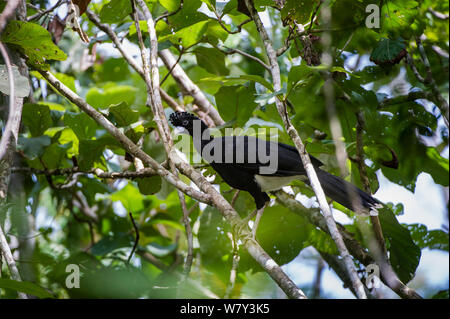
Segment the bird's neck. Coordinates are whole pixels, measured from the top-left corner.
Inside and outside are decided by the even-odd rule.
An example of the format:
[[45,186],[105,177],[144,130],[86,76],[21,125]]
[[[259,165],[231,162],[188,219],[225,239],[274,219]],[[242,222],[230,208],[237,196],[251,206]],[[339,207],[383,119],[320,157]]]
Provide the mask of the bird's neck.
[[199,120],[195,120],[193,123],[193,127],[189,129],[189,134],[192,136],[194,144],[197,150],[202,150],[205,145],[211,141],[213,137],[211,136],[209,128],[203,121]]

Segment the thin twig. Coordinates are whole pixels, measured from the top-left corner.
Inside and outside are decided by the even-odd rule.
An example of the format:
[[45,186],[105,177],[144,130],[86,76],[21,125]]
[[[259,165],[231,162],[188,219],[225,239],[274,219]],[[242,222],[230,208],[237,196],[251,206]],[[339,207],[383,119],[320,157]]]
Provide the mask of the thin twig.
[[131,212],[129,212],[129,216],[131,221],[136,235],[135,237],[135,241],[132,249],[127,260],[127,264],[129,264],[133,255],[135,252],[138,245],[139,240],[140,236],[139,234],[139,230],[133,217]]
[[66,1],[64,0],[59,0],[55,5],[44,11],[43,10],[39,10],[39,12],[31,16],[27,17],[27,20],[28,22],[39,19],[44,15],[49,13],[53,11]]
[[320,0],[315,9],[311,17],[310,24],[308,29],[308,33],[310,33],[316,17],[319,9],[320,9],[321,6],[324,1],[325,0]]
[[[236,239],[236,234],[234,234],[228,233],[230,239],[232,243],[233,250],[233,254],[232,267],[230,273],[230,278],[224,295],[224,299],[230,298],[234,289],[236,280],[239,263],[240,259],[239,252],[239,246]],[[238,192],[235,194],[239,194]]]
[[320,257],[319,256],[317,263],[316,273],[314,282],[313,287],[313,292],[311,298],[312,299],[316,299],[320,297],[321,280],[323,272],[324,266],[324,260]]
[[150,168],[144,168],[137,171],[108,172],[106,172],[99,168],[96,168],[85,171],[81,171],[78,167],[71,168],[49,169],[37,169],[29,167],[14,167],[10,169],[12,173],[23,172],[33,174],[39,174],[52,176],[57,175],[73,175],[77,174],[90,175],[94,175],[100,178],[105,179],[130,179],[146,177],[151,177],[159,174],[154,169]]
[[260,59],[252,55],[240,50],[235,48],[233,49],[226,47],[224,47],[228,50],[225,50],[221,48],[218,46],[216,46],[217,49],[223,53],[227,55],[233,54],[236,53],[255,61],[261,65],[267,70],[270,71],[270,67],[264,62]]
[[217,18],[217,20],[219,24],[227,33],[232,34],[236,34],[241,32],[243,26],[248,23],[252,21],[251,19],[247,19],[241,23],[237,26],[237,30],[234,31],[228,30],[228,28],[224,25],[221,17],[213,7],[213,11]]
[[157,22],[163,19],[165,19],[178,13],[183,8],[184,0],[180,0],[180,4],[178,8],[175,11],[171,12],[166,12],[160,16],[155,19],[155,24],[156,26]]
[[15,11],[20,2],[20,0],[8,0],[0,16],[0,34],[2,33],[9,19],[13,17]]
[[162,86],[162,85],[165,81],[171,74],[176,65],[179,63],[184,52],[184,48],[182,47],[178,57],[175,64],[170,68],[168,72],[161,81],[159,85]]

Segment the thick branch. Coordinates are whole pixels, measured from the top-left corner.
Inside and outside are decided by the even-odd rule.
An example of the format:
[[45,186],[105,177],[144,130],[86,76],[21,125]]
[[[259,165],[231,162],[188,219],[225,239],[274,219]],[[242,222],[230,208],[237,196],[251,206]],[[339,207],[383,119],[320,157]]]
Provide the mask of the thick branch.
[[[8,112],[8,118],[4,133],[0,145],[1,149],[0,164],[0,207],[5,204],[8,192],[8,188],[10,177],[10,168],[13,162],[13,157],[16,147],[20,126],[23,103],[23,98],[14,98],[14,85],[8,53],[2,43],[2,54],[8,69],[8,74],[10,85],[10,106]],[[22,280],[18,269],[9,246],[3,230],[2,225],[0,225],[0,259],[3,254],[10,271],[11,278],[18,281]],[[15,11],[18,6],[20,1],[8,1],[0,17],[0,33],[3,31],[9,18],[13,16]],[[21,292],[18,293],[20,299],[27,299],[27,295]]]

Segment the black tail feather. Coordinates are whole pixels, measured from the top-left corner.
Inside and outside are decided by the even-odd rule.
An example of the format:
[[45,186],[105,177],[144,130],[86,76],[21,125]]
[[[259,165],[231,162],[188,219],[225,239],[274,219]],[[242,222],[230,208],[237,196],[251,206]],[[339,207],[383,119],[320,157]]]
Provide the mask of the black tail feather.
[[316,168],[317,176],[326,195],[338,203],[360,215],[377,215],[377,209],[382,207],[381,203],[370,195],[348,182],[339,177],[338,177],[327,172]]

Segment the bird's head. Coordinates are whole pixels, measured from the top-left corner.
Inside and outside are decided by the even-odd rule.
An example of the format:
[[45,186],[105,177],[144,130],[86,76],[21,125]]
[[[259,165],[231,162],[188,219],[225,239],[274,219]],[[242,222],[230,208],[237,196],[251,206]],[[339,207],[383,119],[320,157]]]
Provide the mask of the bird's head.
[[[193,135],[194,127],[195,124],[198,124],[201,131],[198,133],[201,133],[206,125],[202,122],[199,118],[192,114],[187,112],[175,112],[171,114],[170,113],[169,119],[172,125],[176,127],[180,127],[184,129],[189,132],[190,135]],[[199,121],[196,123],[194,122]]]

